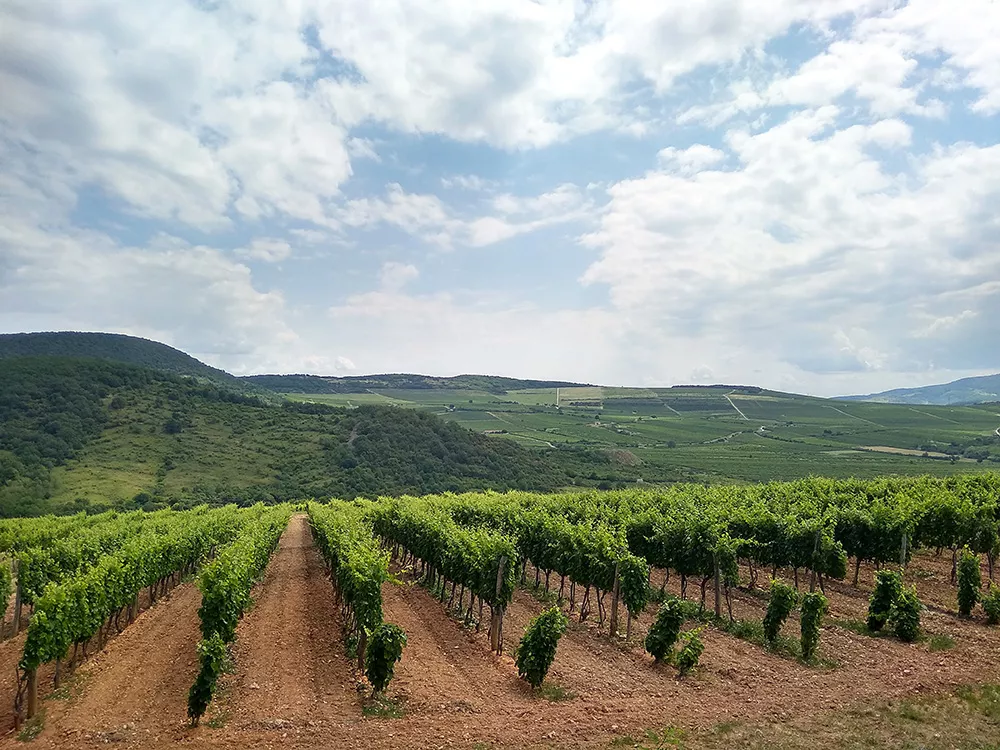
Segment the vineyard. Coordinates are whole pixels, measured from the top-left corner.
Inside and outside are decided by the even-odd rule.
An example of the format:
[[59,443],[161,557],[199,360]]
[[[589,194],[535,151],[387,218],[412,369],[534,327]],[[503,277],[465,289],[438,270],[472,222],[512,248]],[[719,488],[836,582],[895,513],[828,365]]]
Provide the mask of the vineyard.
[[1000,542],[1000,475],[982,474],[945,478],[821,479],[739,486],[675,485],[667,488],[554,494],[480,493],[124,513],[0,520],[0,589],[7,604],[0,643],[2,719],[9,743],[27,740],[44,747],[167,747],[179,742],[196,747],[401,747],[646,746],[643,738],[669,727],[698,734],[723,724],[766,727],[990,682],[1000,667],[1000,588],[993,588]]

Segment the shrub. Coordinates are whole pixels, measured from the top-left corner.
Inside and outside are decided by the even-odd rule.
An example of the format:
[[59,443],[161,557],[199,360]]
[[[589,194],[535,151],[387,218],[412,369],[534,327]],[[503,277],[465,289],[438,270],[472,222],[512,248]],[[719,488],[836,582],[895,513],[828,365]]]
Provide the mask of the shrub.
[[770,594],[767,611],[764,618],[763,623],[765,638],[772,646],[776,643],[781,627],[797,603],[798,593],[792,586],[776,580],[771,581]]
[[405,633],[399,626],[389,623],[383,623],[377,627],[373,633],[367,646],[365,658],[366,664],[366,674],[375,694],[382,693],[393,677],[395,665],[401,658],[403,649],[407,641]]
[[801,606],[801,620],[800,625],[802,653],[803,660],[810,661],[814,658],[820,637],[820,631],[822,620],[828,609],[828,600],[822,593],[818,592],[804,594]]
[[982,602],[983,608],[987,616],[987,624],[994,625],[1000,623],[1000,589],[993,588],[987,595],[983,597]]
[[922,605],[918,597],[914,586],[902,587],[898,597],[892,606],[888,622],[892,626],[897,637],[906,642],[911,642],[917,639],[920,631],[920,612]]
[[902,581],[899,573],[891,570],[884,570],[876,572],[875,579],[875,589],[870,600],[867,621],[867,626],[870,631],[875,632],[880,631],[885,625],[889,618],[892,607],[898,598],[902,589]]
[[684,644],[675,659],[675,663],[681,675],[685,675],[698,665],[701,656],[704,650],[704,645],[700,638],[701,627],[684,633],[680,637]]
[[201,641],[197,648],[200,666],[200,670],[195,681],[189,691],[188,706],[188,713],[193,725],[197,725],[205,712],[213,697],[218,678],[223,671],[227,654],[225,643],[219,634],[214,634],[207,639]]
[[520,677],[524,678],[536,689],[542,685],[546,674],[554,659],[558,642],[568,625],[568,619],[558,607],[553,607],[532,620],[520,642],[516,657],[516,663]]
[[958,567],[958,608],[961,615],[967,617],[971,615],[972,610],[981,597],[981,584],[982,586],[980,564],[979,557],[965,548],[962,552]]
[[679,635],[681,626],[684,620],[681,601],[675,597],[665,601],[659,609],[656,619],[648,632],[644,643],[646,651],[652,655],[657,664],[669,659],[673,653],[673,649]]

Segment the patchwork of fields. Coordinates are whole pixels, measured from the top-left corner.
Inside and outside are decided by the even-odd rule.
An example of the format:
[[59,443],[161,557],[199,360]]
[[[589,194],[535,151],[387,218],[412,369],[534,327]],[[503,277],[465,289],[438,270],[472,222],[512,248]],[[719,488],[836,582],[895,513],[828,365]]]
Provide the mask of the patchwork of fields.
[[476,431],[500,435],[528,447],[547,448],[571,446],[626,451],[638,459],[644,480],[768,481],[813,475],[870,477],[885,474],[947,474],[995,468],[1000,460],[1000,405],[954,406],[912,406],[838,401],[752,389],[682,387],[662,389],[589,388],[535,389],[492,393],[480,390],[441,389],[375,390],[361,394],[285,394],[292,400],[352,407],[372,403],[428,410]]

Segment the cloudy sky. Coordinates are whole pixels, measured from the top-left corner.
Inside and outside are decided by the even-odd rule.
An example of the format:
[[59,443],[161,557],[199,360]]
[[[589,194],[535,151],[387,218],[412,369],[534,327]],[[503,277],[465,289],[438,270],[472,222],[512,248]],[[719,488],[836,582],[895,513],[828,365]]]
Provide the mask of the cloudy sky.
[[106,330],[157,338],[234,372],[498,374],[630,385],[736,381],[824,395],[928,383],[1000,370],[1000,2],[993,0],[660,0],[71,0],[5,0],[0,8],[0,330]]

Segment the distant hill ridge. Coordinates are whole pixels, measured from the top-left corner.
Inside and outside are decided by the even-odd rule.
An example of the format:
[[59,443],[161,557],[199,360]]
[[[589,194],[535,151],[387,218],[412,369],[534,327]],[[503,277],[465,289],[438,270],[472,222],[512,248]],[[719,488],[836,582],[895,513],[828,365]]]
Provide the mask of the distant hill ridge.
[[179,350],[162,343],[121,333],[68,332],[51,332],[0,334],[0,359],[30,356],[86,357],[140,366],[176,374],[200,377],[234,386],[240,383],[239,379],[220,369],[214,368]]
[[943,384],[912,388],[901,388],[873,394],[839,397],[844,400],[917,405],[955,405],[985,403],[1000,401],[1000,374],[966,378]]
[[496,393],[502,393],[509,390],[545,388],[593,387],[587,384],[559,381],[517,379],[497,376],[473,375],[468,374],[449,377],[440,377],[412,374],[386,374],[340,377],[298,374],[294,375],[261,375],[247,376],[242,379],[269,390],[285,393],[362,393],[372,389],[436,389],[479,390]]

